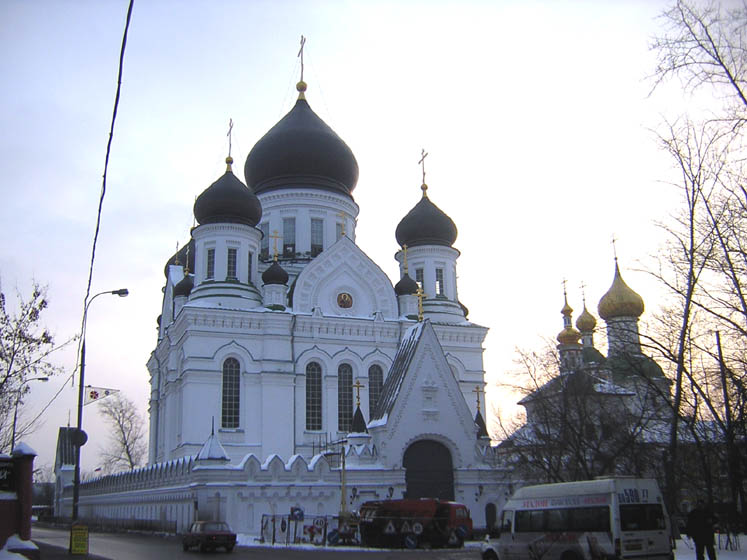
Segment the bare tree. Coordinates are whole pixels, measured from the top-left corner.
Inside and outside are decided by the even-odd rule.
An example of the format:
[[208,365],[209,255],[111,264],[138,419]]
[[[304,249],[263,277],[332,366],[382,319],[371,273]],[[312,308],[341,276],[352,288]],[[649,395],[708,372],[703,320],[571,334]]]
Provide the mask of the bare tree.
[[133,402],[120,393],[116,393],[99,403],[99,408],[111,430],[107,447],[101,450],[103,474],[108,474],[124,470],[131,470],[143,464],[146,454],[145,429],[144,421],[137,411]]
[[658,318],[661,327],[651,335],[650,343],[668,363],[674,380],[673,423],[670,433],[666,491],[670,511],[678,511],[678,493],[682,480],[692,469],[684,467],[678,453],[679,438],[686,434],[698,457],[697,471],[700,481],[705,480],[711,496],[714,492],[712,472],[728,465],[731,504],[745,501],[742,474],[747,463],[744,448],[735,444],[744,434],[744,385],[747,380],[745,353],[747,345],[747,195],[744,185],[743,161],[745,156],[742,129],[747,113],[747,4],[725,6],[718,3],[700,4],[678,0],[663,15],[666,31],[651,44],[659,56],[654,76],[654,87],[673,77],[679,78],[687,95],[704,88],[722,101],[701,125],[683,117],[658,137],[661,145],[670,156],[680,176],[677,184],[681,198],[673,218],[662,226],[670,237],[664,251],[660,251],[659,268],[651,272],[667,288],[671,298]]
[[[41,322],[42,314],[48,305],[45,288],[34,282],[28,299],[18,292],[15,310],[11,310],[4,294],[0,289],[0,451],[10,450],[14,420],[18,411],[22,411],[24,397],[30,390],[29,381],[35,378],[47,378],[58,373],[61,369],[50,361],[52,353],[69,343],[72,339],[56,347],[52,334]],[[34,420],[27,422],[17,422],[15,432],[16,440],[33,430]]]
[[679,78],[686,93],[690,93],[702,87],[707,87],[723,94],[728,100],[728,110],[723,116],[735,129],[744,122],[747,103],[747,3],[726,7],[716,2],[701,3],[679,0],[662,14],[665,32],[654,39],[650,47],[659,55],[653,77],[654,87],[671,78]]

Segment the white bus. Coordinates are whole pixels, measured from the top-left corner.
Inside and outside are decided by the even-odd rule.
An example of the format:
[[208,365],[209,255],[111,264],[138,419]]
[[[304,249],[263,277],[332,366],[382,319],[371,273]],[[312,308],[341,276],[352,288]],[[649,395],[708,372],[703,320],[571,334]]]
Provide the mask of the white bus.
[[626,477],[608,477],[595,480],[530,486],[519,489],[505,504],[497,529],[486,540],[482,547],[482,559],[487,560],[674,560],[673,540],[663,499],[655,480]]

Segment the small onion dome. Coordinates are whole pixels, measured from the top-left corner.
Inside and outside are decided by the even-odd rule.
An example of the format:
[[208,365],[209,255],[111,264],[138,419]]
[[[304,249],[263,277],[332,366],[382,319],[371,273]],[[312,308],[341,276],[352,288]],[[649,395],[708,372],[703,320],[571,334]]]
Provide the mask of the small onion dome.
[[174,288],[173,293],[174,298],[181,296],[189,296],[194,286],[194,281],[192,276],[186,273],[184,277]]
[[168,279],[168,272],[169,266],[177,264],[183,266],[187,266],[191,270],[195,270],[195,243],[192,238],[188,243],[184,245],[173,255],[169,258],[164,268],[164,274]]
[[644,312],[644,304],[643,299],[624,282],[621,276],[617,262],[615,265],[615,275],[612,285],[606,294],[600,300],[598,306],[598,312],[601,318],[605,320],[620,317],[638,317]]
[[328,125],[313,112],[303,94],[307,85],[301,81],[297,86],[300,95],[294,107],[254,145],[245,162],[244,171],[246,183],[257,194],[267,191],[288,186],[326,189],[350,196],[357,183],[359,171],[357,162],[350,148]]
[[427,187],[423,184],[423,197],[398,224],[395,233],[397,243],[401,246],[406,245],[410,247],[421,245],[439,245],[452,246],[457,237],[457,229],[453,221],[430,200],[425,193]]
[[263,272],[262,276],[263,284],[268,285],[277,284],[282,285],[286,285],[289,278],[288,274],[277,261],[274,261],[272,265]]
[[394,287],[395,293],[397,296],[406,295],[412,295],[416,293],[418,288],[418,284],[409,276],[410,275],[406,273],[401,279]]
[[560,344],[577,344],[581,337],[581,333],[572,327],[566,327],[557,335],[557,339]]
[[353,417],[351,429],[351,433],[366,433],[368,432],[363,414],[361,411],[360,406],[357,406],[356,410]]
[[233,160],[230,156],[226,159],[227,167],[226,172],[197,198],[194,205],[194,215],[199,224],[218,223],[238,223],[256,227],[262,216],[261,204],[255,194],[240,181],[233,173],[231,167]]
[[585,305],[583,310],[576,322],[577,329],[583,333],[586,332],[590,332],[594,330],[596,326],[596,319],[590,314]]

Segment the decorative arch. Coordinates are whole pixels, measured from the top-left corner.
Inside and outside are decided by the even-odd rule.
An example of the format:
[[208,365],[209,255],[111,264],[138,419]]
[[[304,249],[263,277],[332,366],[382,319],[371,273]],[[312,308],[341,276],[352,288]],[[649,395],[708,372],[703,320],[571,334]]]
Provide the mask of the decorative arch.
[[[379,310],[387,318],[396,318],[398,314],[398,307],[392,284],[388,277],[353,241],[343,236],[339,241],[324,251],[309,263],[298,276],[294,293],[294,311],[310,312],[315,308],[320,308],[325,315],[345,315],[370,316]],[[337,297],[346,293],[352,300],[341,306]]]

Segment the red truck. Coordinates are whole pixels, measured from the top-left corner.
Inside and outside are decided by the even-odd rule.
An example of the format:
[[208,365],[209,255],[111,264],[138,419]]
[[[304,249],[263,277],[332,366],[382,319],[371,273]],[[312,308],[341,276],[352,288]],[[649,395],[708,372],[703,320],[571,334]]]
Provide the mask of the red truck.
[[420,546],[439,547],[445,546],[461,547],[465,539],[472,535],[472,522],[468,508],[463,504],[435,499],[423,498],[364,502],[361,507],[359,526],[361,542],[364,546],[392,548],[416,548]]

